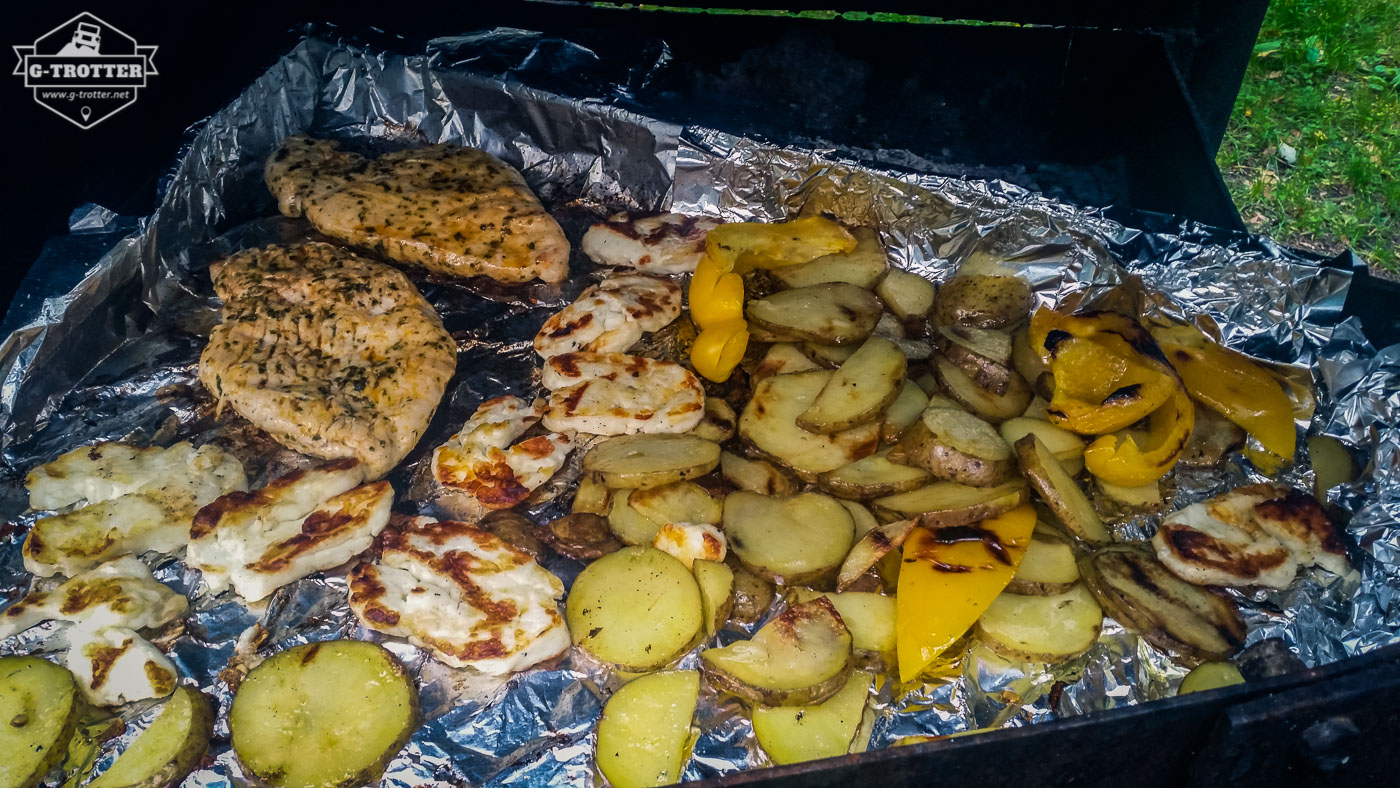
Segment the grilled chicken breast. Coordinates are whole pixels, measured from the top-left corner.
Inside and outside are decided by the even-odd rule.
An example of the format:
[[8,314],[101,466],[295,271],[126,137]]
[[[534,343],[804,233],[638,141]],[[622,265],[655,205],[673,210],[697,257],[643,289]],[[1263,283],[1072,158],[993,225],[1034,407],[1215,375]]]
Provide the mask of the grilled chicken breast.
[[483,529],[463,522],[437,521],[427,517],[397,518],[395,523],[380,536],[381,556],[376,562],[360,562],[349,574],[350,606],[362,623],[370,629],[407,638],[411,643],[430,650],[437,659],[453,667],[469,667],[493,675],[522,670],[566,651],[571,639],[557,605],[565,590],[561,581],[525,553]]
[[505,282],[522,282],[537,278],[547,282],[563,282],[568,276],[569,244],[557,222],[544,209],[518,171],[482,150],[449,144],[399,151],[372,158],[339,150],[339,142],[296,136],[286,139],[265,165],[265,179],[285,216],[304,216],[320,233],[373,250],[393,260],[419,265],[433,272],[462,277],[483,275]]
[[190,530],[189,564],[201,570],[209,587],[218,592],[231,583],[239,595],[250,601],[262,600],[284,585],[316,572],[341,566],[369,547],[388,522],[394,493],[387,481],[361,485],[367,474],[364,464],[347,458],[315,468],[294,471],[255,491],[227,494],[200,510]]
[[597,435],[614,435],[638,433],[677,433],[689,431],[704,417],[704,389],[695,374],[676,363],[617,353],[601,353],[582,351],[550,357],[543,370],[542,385],[551,391],[543,420],[545,428],[561,432],[570,430]]
[[37,576],[74,575],[120,556],[152,551],[174,553],[186,544],[191,521],[200,507],[229,491],[246,489],[244,470],[236,458],[209,444],[198,449],[183,441],[166,449],[141,449],[118,443],[103,443],[76,449],[30,472],[28,482],[31,487],[31,503],[50,508],[82,504],[79,508],[37,520],[21,547],[25,568]]
[[1189,582],[1201,585],[1287,587],[1301,568],[1318,565],[1336,574],[1346,574],[1349,566],[1337,528],[1312,496],[1284,485],[1258,484],[1246,486],[1185,508],[1165,518],[1152,542],[1159,559],[1176,575]]
[[68,631],[69,648],[65,660],[66,667],[72,672],[81,690],[94,705],[109,707],[137,701],[169,696],[178,684],[178,674],[173,664],[158,648],[129,628],[117,627],[95,629],[76,627]]
[[623,352],[637,342],[645,332],[657,331],[678,318],[682,307],[682,293],[679,284],[668,279],[642,275],[626,275],[607,279],[585,290],[576,301],[546,320],[534,340],[535,351],[545,359],[562,353],[580,351]]
[[536,436],[512,445],[515,440],[540,421],[545,409],[545,400],[527,401],[508,395],[483,402],[460,431],[434,452],[430,470],[438,489],[438,503],[455,518],[474,521],[489,511],[509,508],[519,503],[560,469],[572,447],[571,438],[555,433]]
[[401,272],[330,244],[312,243],[289,247],[273,246],[241,252],[211,267],[215,289],[223,302],[223,322],[216,326],[200,359],[199,378],[214,396],[287,447],[320,459],[357,458],[363,462],[370,479],[384,475],[410,451],[429,423],[456,365],[456,346],[433,309]]
[[707,232],[723,223],[718,219],[669,213],[662,213],[634,218],[623,214],[591,226],[582,239],[581,248],[588,257],[600,265],[633,268],[643,272],[671,274],[692,272],[705,252]]
[[89,628],[124,627],[135,629],[156,628],[184,615],[188,605],[186,598],[154,579],[148,567],[135,557],[125,556],[78,575],[49,591],[33,590],[0,613],[0,640],[48,620],[58,620]]

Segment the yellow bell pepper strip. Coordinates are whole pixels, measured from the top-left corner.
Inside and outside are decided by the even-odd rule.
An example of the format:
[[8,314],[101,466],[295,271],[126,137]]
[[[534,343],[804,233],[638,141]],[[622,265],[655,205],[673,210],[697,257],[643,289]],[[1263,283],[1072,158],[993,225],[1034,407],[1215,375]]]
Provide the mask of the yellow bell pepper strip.
[[1163,477],[1172,469],[1185,448],[1194,426],[1194,406],[1185,389],[1178,386],[1167,403],[1151,414],[1146,435],[1130,433],[1100,436],[1086,448],[1084,458],[1085,467],[1094,476],[1111,484],[1129,487],[1146,485]]
[[737,319],[711,325],[702,329],[694,341],[691,351],[691,362],[696,371],[708,379],[717,382],[726,380],[744,357],[749,339],[746,320]]
[[1029,544],[1036,520],[1035,510],[1028,505],[976,524],[932,529],[916,527],[904,543],[896,599],[897,647],[901,681],[910,681],[919,675],[943,652],[961,638],[1013,578]]
[[710,256],[703,256],[697,266],[691,280],[688,303],[692,320],[701,328],[732,321],[743,319],[745,294],[743,281],[739,273],[725,272]]
[[1246,451],[1252,461],[1267,473],[1273,472],[1282,461],[1292,461],[1296,450],[1296,433],[1293,404],[1276,378],[1246,356],[1214,342],[1193,326],[1178,326],[1169,328],[1154,329],[1153,333],[1178,371],[1190,395],[1219,413],[1257,439],[1271,457],[1255,451]]
[[855,237],[837,222],[821,217],[809,217],[783,223],[737,223],[720,225],[709,232],[706,239],[706,254],[716,262],[722,271],[742,273],[759,268],[767,269],[806,262],[830,254],[851,252],[857,245]]

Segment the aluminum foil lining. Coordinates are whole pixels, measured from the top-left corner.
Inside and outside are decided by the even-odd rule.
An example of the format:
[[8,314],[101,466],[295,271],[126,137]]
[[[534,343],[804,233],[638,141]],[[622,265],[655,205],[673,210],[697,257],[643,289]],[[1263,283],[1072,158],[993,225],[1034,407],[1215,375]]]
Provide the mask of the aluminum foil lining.
[[[26,512],[26,470],[84,442],[119,438],[155,443],[239,439],[237,416],[217,415],[193,375],[199,350],[219,311],[204,269],[210,261],[242,247],[313,236],[306,224],[278,217],[260,176],[264,159],[283,136],[306,131],[373,150],[446,141],[482,147],[519,168],[576,241],[586,223],[617,209],[671,210],[742,220],[778,220],[818,211],[878,229],[897,265],[937,280],[974,261],[1003,260],[1048,304],[1124,306],[1194,320],[1232,346],[1270,361],[1283,376],[1316,385],[1316,408],[1299,414],[1299,431],[1335,436],[1352,449],[1363,470],[1356,481],[1327,492],[1347,524],[1354,574],[1342,578],[1316,572],[1284,592],[1239,596],[1254,641],[1276,636],[1311,667],[1400,641],[1400,346],[1373,350],[1354,321],[1338,322],[1350,277],[1271,242],[1182,222],[1169,233],[1139,230],[1004,182],[962,179],[870,165],[856,152],[785,147],[648,117],[633,94],[669,58],[664,47],[651,47],[622,84],[594,77],[598,55],[574,44],[518,30],[495,30],[432,42],[426,54],[405,56],[317,38],[305,39],[228,106],[195,129],[166,178],[157,212],[135,224],[94,205],[74,214],[72,243],[51,245],[9,316],[0,366],[0,606],[31,588],[17,549],[36,513]],[[578,655],[501,680],[446,668],[410,645],[387,641],[419,681],[426,721],[387,770],[383,785],[600,785],[592,765],[593,727],[618,677]],[[906,737],[1031,724],[1170,696],[1184,671],[1110,619],[1096,647],[1068,665],[1011,664],[976,646],[959,651],[929,679],[909,685],[878,681],[864,727],[873,749]],[[181,629],[162,637],[181,673],[219,701],[221,715],[211,759],[185,781],[191,787],[249,783],[229,749],[225,717],[232,694],[225,677],[288,645],[341,636],[381,639],[359,627],[346,604],[343,574],[316,575],[283,588],[264,604],[249,607],[230,594],[211,596],[179,559],[148,556],[161,580],[191,595],[191,614]],[[425,451],[450,435],[484,397],[538,389],[529,340],[542,320],[589,283],[593,268],[576,252],[574,280],[558,288],[416,279],[460,345],[459,371],[419,448],[393,476],[401,511],[432,511],[417,489],[414,475]],[[712,778],[767,764],[742,705],[707,691],[701,699],[686,780]],[[1260,476],[1238,455],[1220,472],[1178,477],[1178,507]],[[93,743],[87,757],[101,768],[151,719],[151,703],[121,710],[118,736]],[[63,624],[50,623],[0,643],[0,652],[56,654],[64,647]],[[562,511],[578,469],[575,464],[531,498],[527,513],[542,518]],[[250,444],[244,458],[256,482],[306,460]],[[1155,523],[1142,517],[1117,526],[1122,538],[1146,539]],[[574,95],[531,88],[527,76],[553,73]],[[1310,485],[1311,471],[1304,455],[1282,478]],[[570,583],[580,566],[563,558],[546,565]],[[747,633],[727,629],[715,637],[723,644]]]

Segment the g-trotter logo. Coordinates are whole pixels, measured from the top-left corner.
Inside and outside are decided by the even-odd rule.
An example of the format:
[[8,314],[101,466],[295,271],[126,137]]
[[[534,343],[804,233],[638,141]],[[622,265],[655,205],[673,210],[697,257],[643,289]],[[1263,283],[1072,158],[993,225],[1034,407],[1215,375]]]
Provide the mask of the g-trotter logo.
[[20,60],[12,74],[24,78],[25,86],[32,89],[38,103],[84,129],[90,128],[133,103],[149,76],[157,74],[153,61],[157,46],[140,45],[129,35],[92,14],[84,12],[56,27],[26,46],[13,46]]

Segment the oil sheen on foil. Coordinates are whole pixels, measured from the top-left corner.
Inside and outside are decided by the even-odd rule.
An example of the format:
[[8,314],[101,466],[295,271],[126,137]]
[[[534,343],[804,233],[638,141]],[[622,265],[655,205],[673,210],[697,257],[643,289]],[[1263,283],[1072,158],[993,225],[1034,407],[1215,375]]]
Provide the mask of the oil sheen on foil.
[[[228,106],[195,129],[168,174],[156,213],[134,223],[94,205],[75,213],[70,237],[52,246],[23,286],[31,297],[7,319],[0,356],[0,606],[29,590],[18,547],[34,515],[25,511],[24,472],[74,446],[104,439],[202,442],[231,428],[195,380],[196,360],[218,310],[205,269],[210,262],[239,248],[312,236],[306,224],[278,217],[261,178],[263,160],[283,136],[306,131],[370,151],[447,141],[480,147],[519,168],[575,241],[587,223],[616,210],[673,210],[739,220],[779,220],[817,211],[878,229],[895,264],[939,281],[975,255],[1009,260],[1034,286],[1039,302],[1063,306],[1111,304],[1188,318],[1318,390],[1315,409],[1299,415],[1299,429],[1337,437],[1353,449],[1363,471],[1356,482],[1330,490],[1329,499],[1348,515],[1353,576],[1311,575],[1287,591],[1238,597],[1255,641],[1278,637],[1310,667],[1400,641],[1400,348],[1372,349],[1353,321],[1339,322],[1350,273],[1323,267],[1271,242],[1182,223],[1170,233],[1138,230],[1008,184],[870,167],[841,151],[779,148],[719,131],[664,122],[622,107],[629,86],[574,78],[594,94],[565,96],[530,87],[511,74],[473,73],[478,53],[507,38],[523,63],[539,46],[576,54],[558,62],[587,70],[588,50],[514,29],[432,41],[425,54],[406,56],[314,38],[303,41]],[[387,643],[418,679],[426,722],[388,769],[383,785],[585,785],[602,783],[592,767],[593,727],[617,678],[580,656],[499,680],[447,668],[402,642]],[[916,687],[880,683],[865,721],[873,750],[908,736],[1023,725],[1168,697],[1184,671],[1110,619],[1095,648],[1068,666],[1010,664],[977,647]],[[212,759],[187,779],[188,787],[247,784],[228,746],[225,718],[232,695],[224,676],[289,645],[341,636],[380,639],[360,628],[346,603],[344,577],[313,575],[250,609],[232,595],[210,596],[178,559],[156,563],[157,578],[192,594],[189,619],[169,640],[171,658],[221,706]],[[562,286],[505,287],[430,278],[416,280],[459,344],[458,373],[418,449],[392,475],[400,511],[432,511],[417,498],[414,472],[427,450],[454,432],[483,398],[538,389],[531,339],[541,321],[589,284],[592,267],[575,251],[572,281]],[[705,692],[695,722],[699,732],[685,778],[714,778],[767,764],[741,705]],[[1238,455],[1220,472],[1179,477],[1177,507],[1261,477]],[[527,513],[539,520],[562,512],[578,472],[575,462],[526,502]],[[52,653],[62,648],[62,626],[50,623],[0,644],[0,653]],[[305,460],[266,445],[250,447],[249,482],[258,483]],[[124,710],[125,732],[85,756],[103,766],[151,720],[150,706]],[[1124,539],[1149,537],[1155,522],[1143,517],[1118,527]],[[569,584],[581,566],[557,556],[546,564]],[[640,80],[668,56],[663,50],[629,72]],[[1305,455],[1284,479],[1311,484]],[[720,643],[745,635],[737,630],[718,633]]]

